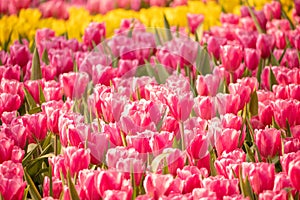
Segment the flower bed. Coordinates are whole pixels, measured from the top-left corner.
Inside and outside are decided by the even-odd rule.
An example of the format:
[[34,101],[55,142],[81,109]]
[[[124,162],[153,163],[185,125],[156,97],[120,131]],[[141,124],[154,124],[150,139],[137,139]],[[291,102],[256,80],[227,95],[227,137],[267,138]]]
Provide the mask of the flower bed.
[[[220,13],[220,5],[190,2],[188,6],[172,8],[152,8],[139,12],[116,10],[104,15],[91,15],[79,8],[71,10],[69,20],[62,20],[42,18],[38,10],[21,10],[18,16],[2,16],[1,23],[14,21],[21,26],[25,17],[32,22],[28,27],[6,27],[13,31],[1,37],[2,44],[0,74],[0,199],[170,199],[298,199],[300,187],[300,74],[299,67],[300,31],[299,24],[300,6],[297,0],[293,9],[287,11],[284,4],[274,1],[263,5],[261,10],[239,5],[240,15]],[[67,25],[82,18],[82,25],[73,29]],[[208,14],[215,11],[220,17],[221,26],[215,26],[218,20]],[[113,20],[112,15],[119,13],[120,26]],[[59,22],[66,25],[62,32],[57,31]],[[124,13],[132,13],[132,19],[124,19]],[[191,4],[204,6],[199,12]],[[234,11],[230,5],[224,4],[224,9]],[[55,31],[48,28],[50,24],[56,27]],[[35,13],[36,18],[28,18]],[[181,13],[173,18],[174,13]]]

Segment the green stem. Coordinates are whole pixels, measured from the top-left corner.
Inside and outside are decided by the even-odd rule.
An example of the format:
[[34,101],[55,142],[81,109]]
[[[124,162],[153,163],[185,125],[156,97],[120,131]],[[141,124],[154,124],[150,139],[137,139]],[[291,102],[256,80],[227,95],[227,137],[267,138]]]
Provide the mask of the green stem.
[[182,121],[179,123],[179,124],[181,139],[181,147],[183,151],[185,150],[185,146],[184,135],[184,125]]

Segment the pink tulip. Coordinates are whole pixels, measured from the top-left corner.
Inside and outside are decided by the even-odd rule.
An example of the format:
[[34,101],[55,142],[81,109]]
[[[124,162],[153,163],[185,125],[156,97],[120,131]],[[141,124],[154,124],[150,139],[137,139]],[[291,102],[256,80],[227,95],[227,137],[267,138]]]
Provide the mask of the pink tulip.
[[226,44],[227,40],[225,38],[212,36],[208,38],[207,42],[207,46],[208,52],[212,54],[215,58],[215,59],[219,60],[220,56],[220,46],[222,46]]
[[[0,75],[0,79],[4,78],[7,79],[11,80],[13,79],[18,81],[20,80],[21,68],[19,65],[16,65],[12,66],[7,66],[5,67],[3,66],[4,69],[3,74]],[[2,68],[1,65],[0,68]]]
[[126,159],[119,160],[116,164],[116,170],[117,170],[124,173],[124,178],[129,179],[132,177],[134,180],[135,185],[140,185],[145,169],[145,163],[143,160],[134,158],[124,158]]
[[7,137],[13,140],[15,145],[16,145],[23,149],[24,148],[26,143],[27,133],[26,129],[21,122],[17,120],[13,120],[13,121],[7,128],[3,127],[2,132]]
[[261,156],[265,158],[272,157],[279,154],[281,150],[281,132],[278,130],[274,128],[267,128],[263,130],[255,130],[255,142],[257,146]]
[[236,70],[240,65],[242,61],[243,57],[243,55],[242,48],[239,46],[227,45],[223,45],[225,46],[221,46],[221,49],[220,54],[223,67],[228,71],[232,72]]
[[240,97],[240,101],[239,110],[242,110],[247,103],[249,103],[250,99],[250,96],[252,91],[250,87],[243,85],[240,83],[230,83],[228,87],[230,94],[239,95]]
[[200,199],[205,198],[215,200],[217,199],[216,193],[205,188],[196,188],[192,191],[193,199]]
[[10,124],[15,118],[16,117],[18,112],[17,111],[5,112],[7,111],[3,112],[0,118],[3,124]]
[[128,135],[126,136],[126,140],[128,144],[129,147],[133,147],[134,148],[140,153],[148,153],[152,152],[156,155],[160,153],[164,148],[171,147],[171,146],[173,142],[174,135],[172,133],[166,132],[159,132],[161,133],[149,131],[143,131],[145,132],[137,133],[137,135]]
[[289,174],[283,173],[285,172],[281,172],[275,175],[275,177],[274,186],[273,191],[280,191],[285,189],[283,188],[292,188],[292,184],[290,179],[288,175]]
[[298,63],[300,62],[298,56],[298,50],[296,49],[287,49],[285,56],[285,57],[287,61],[288,66],[291,68],[299,68],[300,64]]
[[299,191],[300,189],[300,182],[299,178],[300,172],[300,159],[298,158],[295,159],[289,163],[288,174],[294,188]]
[[256,32],[250,31],[247,30],[247,31],[243,29],[237,29],[235,32],[236,36],[238,40],[243,46],[245,48],[253,49],[254,47],[254,50],[256,46],[257,34]]
[[42,41],[46,40],[50,40],[51,38],[55,37],[55,32],[53,30],[46,28],[42,28],[44,29],[38,29],[36,32],[35,37],[35,41],[39,51],[40,57],[43,53],[43,49],[41,49],[41,45],[40,47]]
[[245,57],[245,64],[249,70],[253,71],[257,69],[259,64],[260,58],[261,54],[260,56],[260,51],[255,49],[245,48],[244,53],[245,51],[244,59]]
[[104,133],[99,133],[95,132],[97,133],[92,133],[88,135],[88,137],[81,135],[82,144],[86,143],[87,148],[89,148],[91,157],[91,162],[92,164],[96,164],[103,163],[104,159],[105,153],[107,150],[109,145],[109,141],[108,136]]
[[21,162],[24,156],[24,151],[19,148],[20,147],[14,146],[14,141],[10,139],[3,137],[5,138],[0,139],[0,145],[1,143],[0,151],[2,156],[1,156],[0,160],[0,164],[4,162],[4,161],[13,160],[11,161],[18,163],[16,162]]
[[106,30],[105,23],[99,23],[93,22],[89,24],[87,28],[86,27],[84,33],[83,38],[83,42],[87,47],[91,49],[95,47],[100,43],[101,43],[104,38],[105,38],[106,34]]
[[284,190],[279,191],[275,192],[270,190],[267,190],[259,194],[259,199],[264,200],[280,200],[278,199],[283,200],[287,200],[288,198],[288,192]]
[[67,172],[67,168],[66,170],[67,165],[66,167],[64,163],[65,160],[63,155],[59,155],[57,156],[48,158],[49,166],[52,167],[52,177],[54,177],[58,179],[62,178],[61,177],[61,172],[66,178]]
[[131,199],[130,196],[127,191],[110,190],[109,190],[107,190],[104,192],[103,199],[104,200],[116,199],[121,200],[129,200]]
[[[256,28],[256,26],[251,16],[248,16],[240,19],[241,27],[241,28],[251,31],[257,31]],[[246,9],[248,9],[247,7]]]
[[266,3],[263,8],[263,11],[268,21],[271,21],[273,19],[280,19],[281,17],[281,4],[279,2],[273,1],[270,3]]
[[52,1],[49,1],[44,3],[39,6],[39,8],[42,13],[43,17],[47,18],[48,17],[54,17],[62,19],[66,19],[65,20],[69,18],[69,14],[67,10],[67,6],[66,2],[65,2],[61,0],[56,0]]
[[254,9],[254,14],[262,30],[266,30],[266,28],[267,20],[263,10],[259,11],[255,11]]
[[275,43],[274,37],[270,36],[272,35],[263,34],[259,34],[257,40],[256,44],[256,48],[261,51],[261,57],[264,59],[268,58],[270,55],[273,49],[274,49]]
[[259,102],[258,116],[260,121],[265,125],[270,125],[272,122],[272,118],[274,115],[273,107],[270,102]]
[[[53,186],[52,184],[53,192],[53,198],[57,198],[57,200],[60,196],[63,189],[62,181],[60,179],[56,177],[52,177],[52,182]],[[46,197],[50,197],[50,179],[47,175],[44,179],[43,186],[43,196]]]
[[59,76],[60,74],[67,73],[73,71],[74,66],[72,54],[72,51],[68,49],[52,49],[48,52],[50,63],[50,65],[56,68],[57,74],[55,75]]
[[17,43],[16,43],[10,46],[10,56],[11,62],[14,66],[16,64],[22,67],[23,68],[25,67],[27,63],[31,58],[31,55],[28,46]]
[[52,65],[47,66],[43,64],[42,63],[41,69],[42,73],[42,77],[47,81],[53,80],[55,77],[57,73],[57,69],[55,67],[51,66]]
[[136,69],[138,66],[138,60],[134,59],[135,60],[128,60],[120,59],[118,63],[118,64],[117,76],[121,77],[124,76],[129,76],[135,74]]
[[182,169],[184,167],[185,163],[186,156],[185,156],[184,152],[180,151],[179,149],[171,148],[167,148],[163,150],[163,153],[167,153],[169,155],[166,158],[166,162],[168,169],[169,173],[175,176],[177,172],[177,169]]
[[65,166],[70,172],[71,176],[78,174],[79,171],[83,169],[87,169],[90,163],[90,152],[91,151],[80,148],[74,147],[67,147],[64,151],[64,156],[63,154],[64,162],[64,168]]
[[0,116],[1,116],[3,112],[9,112],[17,110],[21,106],[21,102],[20,98],[16,93],[15,95],[8,93],[1,93],[0,96]]
[[199,75],[196,81],[196,86],[197,92],[199,96],[208,96],[206,95],[214,96],[218,93],[217,92],[220,82],[220,78],[217,76],[208,74],[208,75],[205,76]]
[[100,65],[94,65],[93,68],[92,78],[94,85],[98,84],[102,84],[107,86],[111,85],[110,84],[111,79],[115,76],[115,72],[116,70],[110,66],[105,66],[98,64]]
[[240,104],[240,96],[236,94],[226,94],[218,93],[216,97],[216,102],[219,114],[223,115],[227,113],[230,113],[237,114],[238,110],[239,112]]
[[256,194],[260,194],[261,193],[265,190],[272,190],[274,185],[275,173],[275,168],[274,164],[264,163],[243,163],[242,168],[242,172],[244,180],[248,175],[248,178],[253,190]]
[[0,165],[0,195],[6,200],[11,200],[18,199],[18,200],[22,199],[26,185],[26,182],[23,181],[23,171],[22,164],[20,163],[14,163],[11,161],[7,161],[1,164]]
[[227,178],[232,178],[233,170],[237,175],[239,172],[239,167],[241,164],[241,163],[246,161],[246,155],[241,149],[237,149],[235,150],[227,153],[225,150],[218,158],[215,162],[214,165],[216,169],[218,174],[223,176]]
[[238,131],[234,129],[230,129],[226,128],[228,129],[224,129],[221,134],[216,137],[216,149],[218,153],[218,155],[220,155],[225,151],[229,152],[234,150],[241,146],[243,142],[245,137],[245,133],[241,133],[240,129],[239,131]]
[[125,181],[123,176],[122,173],[114,171],[107,170],[103,171],[97,171],[95,177],[95,186],[98,193],[103,198],[105,191],[110,190],[121,190],[123,183],[124,185],[124,181]]
[[55,81],[56,80],[54,80],[50,81],[44,82],[44,86],[43,91],[45,98],[46,101],[50,101],[53,100],[58,101],[62,99],[63,93],[60,83]]
[[188,193],[192,192],[195,188],[199,188],[203,186],[202,185],[201,179],[205,177],[208,177],[208,172],[207,170],[203,168],[199,169],[195,166],[186,166],[181,170],[177,169],[177,175],[179,179],[183,182],[183,188],[182,192],[184,193]]
[[161,119],[163,112],[164,111],[160,109],[159,102],[158,103],[151,101],[147,101],[143,99],[139,100],[141,101],[136,101],[129,104],[125,105],[124,110],[125,112],[122,113],[118,125],[122,131],[126,134],[135,134],[138,132],[142,132],[146,130],[155,131],[156,129],[156,125]]
[[286,127],[288,122],[290,126],[294,126],[298,122],[296,116],[298,116],[299,112],[299,105],[297,101],[293,100],[281,100],[279,99],[274,102],[274,117],[277,124],[281,127]]
[[87,73],[83,72],[76,73],[74,72],[70,72],[68,73],[62,74],[60,77],[60,84],[62,85],[64,93],[68,98],[80,98],[83,94],[89,81],[89,78]]
[[299,138],[286,138],[284,141],[284,153],[297,152],[299,149],[300,151],[300,142]]
[[298,150],[297,152],[293,152],[291,153],[285,154],[281,157],[280,158],[280,163],[282,167],[282,171],[286,173],[287,175],[289,171],[289,169],[290,163],[295,160],[299,160],[300,156],[300,154]]
[[237,130],[241,130],[242,124],[243,122],[241,117],[230,113],[223,115],[221,118],[222,127],[225,128],[229,128]]
[[221,23],[224,24],[230,24],[237,25],[239,22],[239,16],[229,13],[228,14],[222,13],[221,12],[220,19]]
[[200,25],[201,24],[202,24],[204,20],[204,16],[201,14],[193,14],[189,13],[188,12],[187,17],[189,28],[192,34],[195,34],[197,29]]
[[216,108],[213,101],[212,97],[206,96],[208,97],[202,96],[204,97],[198,96],[200,97],[196,97],[195,100],[194,109],[196,113],[200,118],[208,120],[214,117],[215,117],[216,112]]
[[85,199],[96,200],[100,198],[100,196],[97,191],[96,184],[96,175],[97,173],[93,170],[83,169],[85,170],[81,170],[78,175],[78,181],[79,187],[80,187],[83,194],[82,194],[81,198],[83,198],[84,196]]
[[[188,155],[191,159],[195,160],[195,161],[203,158],[208,155],[209,152],[208,151],[209,142],[207,136],[199,134],[197,134],[191,141],[188,145],[187,147],[187,151]],[[188,137],[186,141],[190,141],[188,139]]]
[[131,0],[130,3],[131,10],[132,9],[136,11],[138,11],[141,7],[141,5],[142,1],[140,0]]
[[162,7],[166,5],[166,0],[161,0],[163,1],[157,0],[149,0],[149,3],[151,7],[154,6]]
[[209,177],[203,180],[203,182],[204,188],[205,188],[216,193],[217,197],[217,199],[222,199],[223,196],[228,196],[236,194],[239,194],[238,179],[226,179],[220,176],[216,176],[214,177]]
[[57,134],[59,133],[58,128],[58,121],[60,112],[63,106],[63,102],[61,101],[50,101],[43,104],[42,105],[42,111],[46,114],[47,118],[47,127],[52,133]]
[[39,141],[43,140],[46,137],[47,133],[47,116],[43,113],[36,113],[38,114],[26,115],[22,116],[21,120],[22,120],[23,125],[25,126],[27,130],[27,134],[29,138],[29,142],[34,142],[34,144],[37,140]]
[[146,175],[146,176],[143,183],[146,193],[150,194],[152,196],[157,199],[158,198],[162,196],[166,193],[168,189],[171,185],[173,181],[173,179],[172,175],[168,174],[167,175],[155,174],[150,173]]
[[118,161],[121,160],[128,158],[138,159],[141,158],[140,154],[134,148],[130,148],[121,146],[116,146],[118,147],[108,149],[106,156],[106,162],[108,167],[111,168],[116,168],[117,164]]
[[281,31],[282,30],[278,30],[274,32],[273,35],[275,39],[275,46],[279,49],[284,49],[286,46],[286,37],[285,32]]

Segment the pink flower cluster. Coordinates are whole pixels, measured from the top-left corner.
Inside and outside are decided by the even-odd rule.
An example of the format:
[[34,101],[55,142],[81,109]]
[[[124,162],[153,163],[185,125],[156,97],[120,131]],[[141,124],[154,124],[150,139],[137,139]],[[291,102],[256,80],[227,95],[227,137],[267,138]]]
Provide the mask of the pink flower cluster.
[[17,14],[20,10],[32,7],[37,8],[41,11],[43,17],[54,17],[62,19],[68,19],[69,17],[68,8],[72,6],[83,7],[87,9],[91,13],[99,13],[104,14],[114,9],[119,8],[136,10],[137,11],[143,7],[156,6],[164,7],[165,6],[173,6],[171,7],[186,5],[188,0],[174,0],[170,1],[164,0],[51,0],[47,1],[35,0],[13,0],[9,3],[7,3],[7,0],[0,0],[0,13],[5,14]]
[[[43,144],[50,139],[54,144],[54,154],[46,159],[43,164],[49,166],[51,173],[43,176],[42,182],[35,181],[44,199],[72,199],[75,191],[80,199],[215,199],[288,199],[300,192],[300,98],[299,39],[300,30],[298,25],[294,30],[287,20],[280,18],[281,6],[277,1],[266,5],[262,11],[253,11],[264,33],[260,33],[248,11],[243,9],[241,17],[230,14],[221,14],[222,26],[213,28],[205,34],[200,42],[196,42],[172,29],[166,32],[170,38],[165,42],[160,41],[159,34],[148,33],[143,25],[134,20],[124,20],[112,39],[105,40],[106,29],[104,24],[92,23],[87,27],[83,36],[83,42],[56,36],[52,30],[42,29],[36,33],[36,48],[40,54],[32,54],[26,41],[17,41],[10,48],[10,52],[0,51],[0,118],[2,123],[0,134],[0,194],[6,199],[22,199],[26,184],[23,179],[23,165],[28,164],[28,143],[42,148],[29,156],[44,152]],[[204,43],[210,58],[207,64],[203,62],[206,49],[199,45]],[[203,73],[202,64],[212,73]],[[33,79],[39,70],[41,76],[38,80]]]

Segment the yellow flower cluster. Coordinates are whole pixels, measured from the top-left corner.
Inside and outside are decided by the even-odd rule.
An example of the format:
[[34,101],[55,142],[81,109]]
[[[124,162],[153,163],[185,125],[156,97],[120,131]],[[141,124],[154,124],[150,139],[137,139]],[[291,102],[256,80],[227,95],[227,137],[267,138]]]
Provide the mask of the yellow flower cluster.
[[[14,15],[8,16],[3,16],[0,20],[0,49],[10,44],[14,41],[21,38],[26,38],[31,42],[33,42],[36,30],[40,28],[50,28],[54,30],[57,35],[67,34],[69,38],[74,38],[80,41],[84,32],[85,27],[92,21],[99,22],[106,22],[107,36],[109,37],[113,35],[114,29],[118,28],[122,19],[127,18],[137,18],[148,27],[164,27],[163,16],[165,14],[171,26],[187,27],[187,22],[186,13],[202,13],[205,17],[203,28],[206,30],[215,25],[219,25],[219,16],[222,11],[231,12],[238,14],[240,6],[241,0],[219,0],[219,4],[214,1],[207,1],[207,3],[203,3],[202,1],[193,1],[189,0],[187,6],[180,6],[173,8],[152,7],[147,9],[142,9],[138,12],[130,10],[118,9],[113,10],[104,15],[99,14],[95,15],[91,15],[85,8],[71,7],[69,10],[69,20],[61,20],[53,18],[41,18],[41,14],[39,10],[35,9],[31,9],[21,10],[18,16]],[[249,4],[262,8],[263,5],[270,0],[249,0]],[[290,6],[292,1],[284,0],[282,4],[286,7]]]

